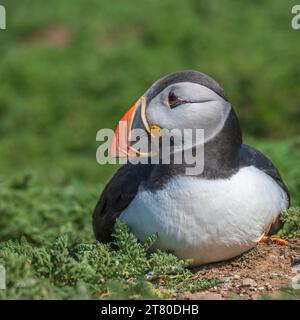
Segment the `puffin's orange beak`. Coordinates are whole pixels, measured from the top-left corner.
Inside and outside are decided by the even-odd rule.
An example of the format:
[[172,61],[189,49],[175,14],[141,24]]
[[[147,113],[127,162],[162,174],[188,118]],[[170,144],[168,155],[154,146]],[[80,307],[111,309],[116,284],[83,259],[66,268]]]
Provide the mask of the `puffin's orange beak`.
[[[136,109],[136,104],[135,104],[127,111],[120,121],[115,131],[115,132],[111,146],[111,156],[114,157],[125,157],[129,156],[130,151],[129,138],[130,129],[132,125],[132,123]],[[135,154],[130,155],[135,157]]]
[[131,157],[148,156],[148,154],[135,149],[132,145],[131,134],[133,129],[142,129],[148,131],[149,127],[146,118],[145,112],[146,102],[144,97],[143,97],[127,111],[120,121],[115,131],[111,146],[110,155],[113,157]]

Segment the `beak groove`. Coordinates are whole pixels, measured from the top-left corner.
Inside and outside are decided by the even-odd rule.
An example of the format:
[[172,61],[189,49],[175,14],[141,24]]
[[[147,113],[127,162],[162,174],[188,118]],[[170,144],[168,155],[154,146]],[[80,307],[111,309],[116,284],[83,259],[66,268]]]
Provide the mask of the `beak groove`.
[[110,151],[110,155],[113,157],[148,157],[150,154],[147,152],[142,152],[134,148],[132,144],[132,129],[139,129],[146,130],[146,132],[150,134],[151,132],[146,116],[146,100],[143,95],[125,114],[120,121],[116,129],[111,146]]

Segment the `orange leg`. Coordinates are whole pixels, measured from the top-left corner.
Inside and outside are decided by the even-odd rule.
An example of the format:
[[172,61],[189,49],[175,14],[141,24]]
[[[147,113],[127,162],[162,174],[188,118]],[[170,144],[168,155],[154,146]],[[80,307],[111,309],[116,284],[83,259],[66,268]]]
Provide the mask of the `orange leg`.
[[271,241],[275,244],[285,246],[287,246],[289,242],[288,241],[288,240],[283,239],[276,237],[271,237]]
[[264,245],[275,244],[285,246],[289,245],[288,244],[288,240],[286,240],[276,237],[262,236],[264,237],[260,240],[259,245]]
[[263,236],[261,240],[259,241],[259,245],[265,245],[270,244],[270,238],[267,236]]

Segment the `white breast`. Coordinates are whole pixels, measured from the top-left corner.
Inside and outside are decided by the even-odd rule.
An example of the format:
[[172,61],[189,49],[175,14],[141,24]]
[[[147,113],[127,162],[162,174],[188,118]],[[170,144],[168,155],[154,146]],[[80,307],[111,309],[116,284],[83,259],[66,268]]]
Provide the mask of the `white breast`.
[[208,180],[187,176],[182,176],[174,178],[167,183],[162,190],[153,191],[145,190],[141,185],[136,196],[127,209],[122,212],[120,219],[127,223],[138,238],[144,241],[151,234],[158,233],[157,248],[172,250],[179,257],[193,259],[193,264],[196,265],[216,261],[226,260],[254,247],[263,235],[265,230],[276,218],[280,212],[286,211],[288,204],[287,195],[270,176],[252,166],[243,168],[229,179]]

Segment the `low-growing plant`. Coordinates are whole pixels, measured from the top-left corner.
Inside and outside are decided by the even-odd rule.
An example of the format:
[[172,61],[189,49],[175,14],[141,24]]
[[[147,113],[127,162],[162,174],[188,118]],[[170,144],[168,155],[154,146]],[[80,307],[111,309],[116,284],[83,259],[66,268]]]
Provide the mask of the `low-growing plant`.
[[291,207],[286,213],[283,217],[284,225],[283,229],[279,233],[281,237],[288,238],[295,238],[300,237],[300,207]]
[[0,292],[0,298],[44,298],[48,299],[61,298],[115,298],[131,299],[148,298],[166,298],[177,292],[190,291],[196,291],[208,288],[217,284],[218,279],[189,281],[192,274],[187,268],[190,262],[178,259],[170,253],[158,251],[149,254],[149,249],[156,240],[156,236],[151,236],[146,243],[141,243],[129,230],[128,226],[118,220],[113,243],[110,245],[93,242],[87,243],[72,243],[68,235],[61,235],[51,244],[43,246],[35,246],[31,244],[24,238],[20,241],[9,241],[0,243],[0,263],[4,265],[7,271],[7,289]]

